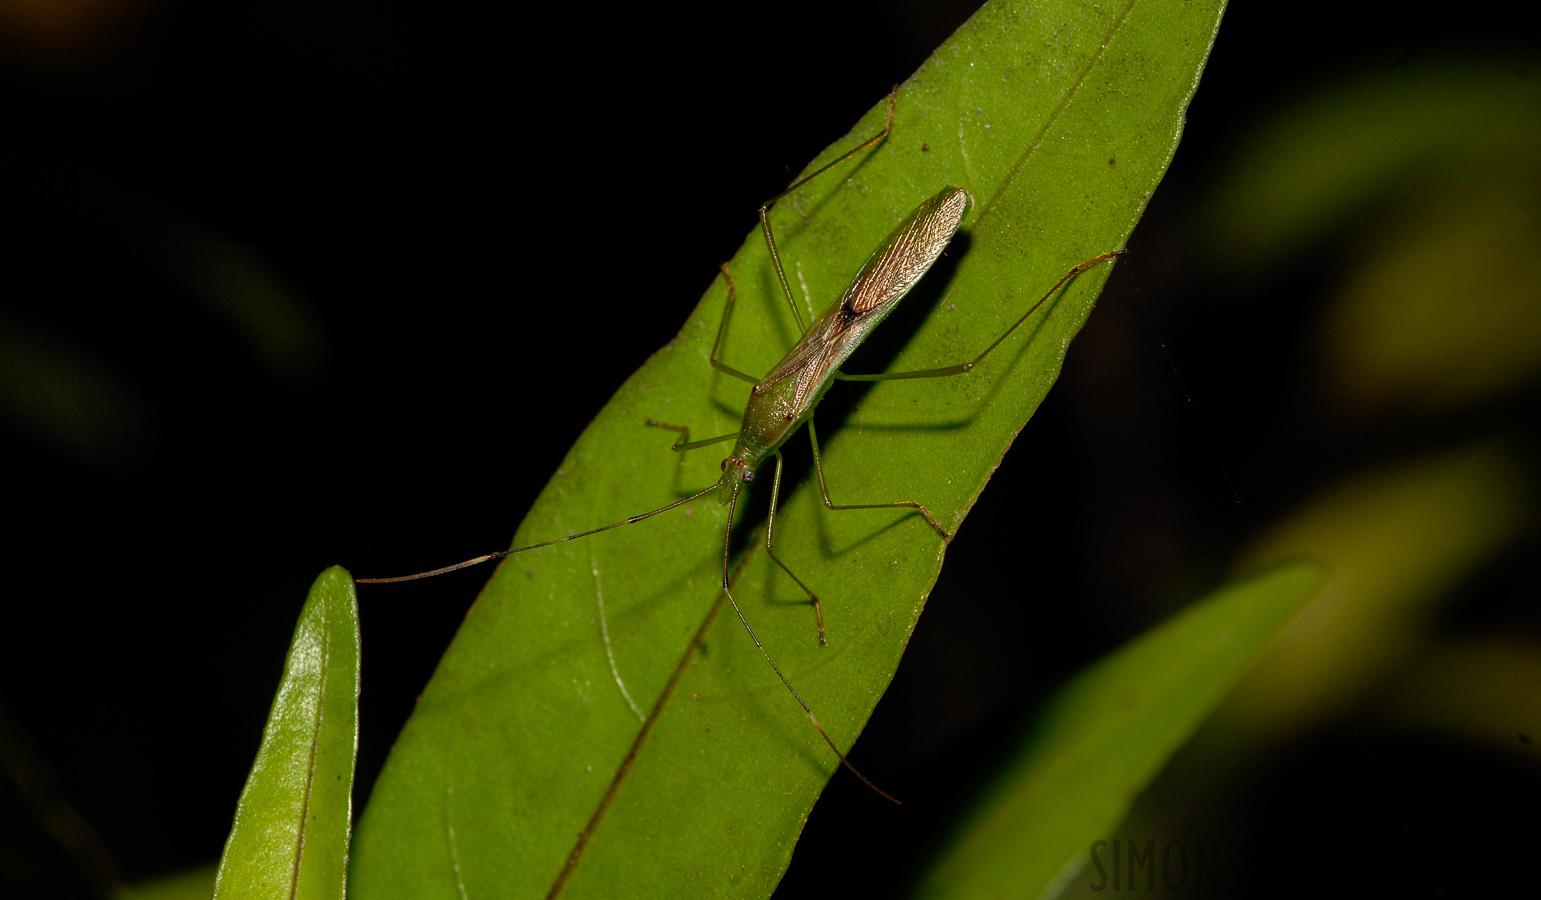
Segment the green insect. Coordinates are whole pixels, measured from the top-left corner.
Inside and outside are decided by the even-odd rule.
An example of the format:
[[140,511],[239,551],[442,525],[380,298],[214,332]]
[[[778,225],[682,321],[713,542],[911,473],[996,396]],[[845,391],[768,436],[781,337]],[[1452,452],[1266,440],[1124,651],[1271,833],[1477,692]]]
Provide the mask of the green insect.
[[893,800],[851,765],[761,643],[733,595],[730,582],[731,532],[741,486],[754,481],[767,460],[775,461],[765,543],[767,554],[809,596],[817,619],[820,644],[827,644],[819,596],[774,553],[774,537],[783,466],[781,446],[806,424],[823,505],[830,510],[909,508],[919,512],[944,541],[951,536],[921,502],[910,500],[857,504],[836,504],[830,497],[813,420],[814,409],[835,381],[875,381],[953,376],[970,372],[1042,306],[1080,273],[1125,254],[1124,249],[1106,252],[1076,265],[987,347],[968,362],[936,369],[848,376],[839,367],[935,263],[956,232],[973,200],[966,190],[949,185],[919,205],[876,248],[840,297],[806,328],[787,280],[767,213],[775,203],[841,163],[884,140],[891,132],[895,94],[890,94],[885,125],[880,132],[781,192],[759,208],[760,223],[785,297],[803,336],[768,375],[760,379],[727,365],[719,359],[736,295],[736,284],[728,265],[721,269],[729,291],[709,362],[719,371],[752,384],[739,431],[692,442],[688,427],[649,419],[648,425],[678,431],[681,436],[671,449],[682,452],[733,441],[733,452],[722,461],[722,475],[716,483],[665,506],[578,534],[488,554],[429,571],[404,576],[356,579],[361,583],[391,583],[431,577],[512,555],[575,540],[651,518],[715,492],[729,508],[723,546],[722,589],[756,647],[843,765],[880,795]]

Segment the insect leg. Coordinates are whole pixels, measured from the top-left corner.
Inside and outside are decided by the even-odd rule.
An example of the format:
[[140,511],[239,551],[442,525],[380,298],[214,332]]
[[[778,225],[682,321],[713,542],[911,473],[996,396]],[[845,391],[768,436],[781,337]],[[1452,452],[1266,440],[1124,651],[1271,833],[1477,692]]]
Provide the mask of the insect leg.
[[897,84],[889,95],[885,124],[880,132],[792,185],[767,201],[759,208],[758,213],[764,235],[782,288],[800,332],[806,332],[806,327],[789,285],[774,237],[768,215],[770,208],[779,200],[860,152],[881,142],[890,133],[897,90]]
[[771,559],[786,572],[811,599],[816,615],[820,646],[827,646],[821,602],[815,593],[784,563],[776,555],[773,546],[773,537],[776,511],[779,499],[783,461],[780,451],[776,452],[776,469],[773,481],[772,494],[766,532],[766,550]]
[[710,359],[712,367],[731,376],[756,384],[760,380],[719,361],[718,356],[725,338],[729,319],[736,297],[736,282],[727,264],[720,264],[720,269],[727,283],[728,293]]
[[839,759],[842,765],[874,791],[897,805],[899,801],[879,788],[852,765],[820,724],[809,705],[803,700],[758,639],[732,594],[730,583],[731,537],[734,513],[738,496],[736,490],[730,498],[724,542],[722,588],[741,623],[762,656],[808,717],[822,738]]
[[864,382],[938,377],[967,373],[1003,342],[1047,301],[1064,288],[1079,274],[1099,264],[1125,255],[1128,251],[1123,249],[1104,253],[1075,266],[1067,273],[1014,323],[994,340],[988,347],[971,361],[957,365],[941,368],[891,373],[851,375],[836,372],[835,379]]
[[[703,447],[726,442],[736,439],[739,433],[734,433],[697,441],[689,441],[690,430],[688,426],[674,424],[648,418],[644,424],[651,427],[658,427],[678,432],[680,436],[671,447],[671,450],[681,453]],[[674,479],[674,486],[677,490],[681,488],[681,474],[683,470],[682,466],[676,468]]]
[[683,452],[736,439],[740,434],[737,432],[697,441],[689,441],[690,430],[688,426],[679,425],[663,422],[658,420],[648,419],[645,424],[651,427],[657,427],[675,431],[682,436],[671,446],[671,450]]
[[831,510],[881,509],[886,508],[910,508],[919,511],[938,534],[945,540],[951,537],[925,506],[916,501],[898,501],[886,503],[847,505],[835,505],[830,498],[821,461],[821,457],[814,424],[811,418],[807,422],[817,477],[824,505]]

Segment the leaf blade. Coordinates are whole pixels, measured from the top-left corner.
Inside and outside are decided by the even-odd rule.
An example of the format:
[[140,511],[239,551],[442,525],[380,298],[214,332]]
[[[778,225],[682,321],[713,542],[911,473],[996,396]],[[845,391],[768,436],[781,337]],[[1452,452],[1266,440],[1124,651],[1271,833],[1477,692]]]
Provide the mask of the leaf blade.
[[1122,819],[1132,801],[1287,624],[1326,583],[1326,572],[1316,564],[1294,564],[1229,585],[1090,667],[1051,699],[1018,759],[991,790],[951,850],[933,867],[918,894],[928,897],[1052,896],[1052,889],[1089,847]]
[[[781,876],[808,811],[836,763],[719,599],[723,509],[707,501],[633,527],[511,559],[479,598],[387,765],[361,825],[354,886],[359,896],[447,897],[490,892],[518,896],[636,893],[769,893]],[[801,304],[835,296],[896,221],[945,184],[958,184],[982,200],[947,268],[927,278],[967,300],[933,313],[891,362],[893,368],[930,368],[971,358],[1074,263],[1122,245],[1170,159],[1186,105],[1217,25],[1220,5],[1145,1],[1115,8],[996,4],[969,21],[899,92],[894,132],[882,146],[779,203],[771,216]],[[736,582],[750,620],[838,743],[848,747],[885,687],[937,573],[944,548],[923,521],[895,512],[826,514],[806,483],[791,492],[777,518],[777,547],[825,598],[832,646],[819,649],[812,614],[761,549],[744,553]],[[1087,314],[1107,271],[1088,272],[967,380],[878,384],[863,394],[825,448],[836,503],[919,499],[954,527],[1057,374],[1067,344]],[[726,294],[719,279],[677,337],[624,385],[570,453],[515,538],[519,544],[545,540],[639,513],[716,479],[716,458],[673,458],[640,427],[649,418],[689,425],[697,437],[732,432],[745,387],[705,366]],[[723,361],[744,371],[766,372],[796,336],[760,236],[754,233],[732,262],[740,292]],[[882,103],[825,160],[878,131]],[[1161,56],[1160,79],[1137,70]]]
[[357,744],[357,702],[359,686],[359,625],[353,580],[343,569],[336,566],[322,573],[313,584],[301,614],[258,754],[237,806],[235,821],[221,859],[215,883],[215,898],[303,898],[313,900],[344,897],[351,823],[351,792]]

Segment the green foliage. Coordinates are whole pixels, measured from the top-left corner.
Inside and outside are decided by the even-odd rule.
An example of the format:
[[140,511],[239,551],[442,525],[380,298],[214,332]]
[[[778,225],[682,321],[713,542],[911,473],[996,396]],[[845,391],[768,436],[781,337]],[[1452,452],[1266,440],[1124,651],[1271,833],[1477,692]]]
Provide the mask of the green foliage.
[[1359,474],[1321,493],[1276,526],[1254,553],[1250,564],[1261,565],[1306,556],[1328,564],[1333,575],[1324,591],[1284,635],[1269,658],[1228,703],[1217,724],[1230,737],[1251,742],[1279,739],[1351,710],[1381,690],[1394,672],[1423,650],[1438,612],[1451,593],[1515,542],[1527,524],[1531,490],[1513,452],[1494,441],[1409,461],[1397,466]]
[[[719,585],[725,509],[708,499],[646,523],[509,559],[480,596],[393,751],[362,820],[351,884],[358,897],[540,896],[699,896],[768,894],[782,875],[805,817],[837,763],[724,606]],[[977,202],[946,262],[907,304],[935,305],[892,360],[857,354],[850,371],[934,367],[972,357],[1075,262],[1123,245],[1171,158],[1223,5],[1146,0],[1119,5],[994,3],[972,19],[899,90],[893,133],[883,145],[782,202],[772,215],[794,290],[811,310],[830,301],[896,221],[946,183],[969,189]],[[837,743],[849,747],[887,685],[940,567],[945,547],[919,516],[899,511],[829,512],[806,480],[787,486],[777,524],[777,551],[824,598],[830,646],[818,646],[813,615],[796,586],[772,565],[754,537],[733,566],[737,595],[756,631]],[[1015,435],[1047,391],[1107,272],[1090,271],[968,377],[853,387],[844,419],[822,418],[827,470],[835,502],[923,501],[949,529],[957,528]],[[719,278],[675,338],[622,387],[573,448],[515,536],[519,544],[559,537],[660,506],[717,477],[717,454],[670,455],[670,435],[643,428],[649,418],[690,425],[698,438],[735,431],[746,387],[706,366],[726,291]],[[749,373],[766,371],[797,337],[758,234],[752,234],[732,262],[742,292],[727,342],[726,362]],[[879,103],[824,159],[879,130],[883,108]],[[756,102],[740,115],[764,117]]]
[[1454,62],[1435,58],[1398,70],[1367,73],[1297,102],[1262,124],[1223,174],[1204,215],[1217,269],[1247,280],[1269,279],[1282,264],[1332,235],[1347,268],[1320,336],[1334,400],[1361,414],[1377,408],[1446,412],[1515,393],[1541,375],[1541,258],[1532,250],[1541,239],[1541,86],[1504,60]]
[[258,755],[240,798],[233,827],[219,866],[214,895],[219,900],[270,898],[338,899],[344,896],[351,823],[351,796],[357,740],[357,703],[359,688],[359,626],[354,584],[346,571],[335,566],[317,577],[302,611]]
[[1120,822],[1131,802],[1247,669],[1254,664],[1281,629],[1322,586],[1326,575],[1318,565],[1294,564],[1226,587],[1088,669],[1051,700],[1022,750],[922,887],[924,896],[949,897],[1049,896],[1048,889],[1084,861],[1087,848]]
[[[1225,275],[1247,284],[1269,279],[1317,245],[1331,247],[1342,269],[1312,341],[1320,349],[1306,380],[1322,385],[1319,403],[1366,432],[1393,420],[1405,435],[1435,423],[1439,437],[1410,439],[1442,448],[1345,475],[1284,517],[1250,555],[1252,566],[1306,554],[1330,565],[1333,580],[1219,715],[1213,737],[1219,752],[1278,741],[1372,707],[1390,683],[1403,692],[1423,658],[1469,653],[1466,645],[1440,650],[1437,618],[1463,587],[1533,528],[1533,468],[1527,466],[1498,402],[1522,393],[1541,372],[1541,269],[1531,248],[1541,239],[1541,169],[1535,149],[1541,141],[1541,88],[1503,57],[1461,61],[1430,56],[1393,72],[1379,69],[1357,74],[1305,95],[1262,121],[1221,170],[1203,216],[1214,262]],[[1415,715],[1405,692],[1394,702],[1398,719],[1433,727],[1433,712],[1524,706],[1530,696],[1519,690],[1500,701],[1504,681],[1447,680],[1440,692],[1467,691],[1458,701],[1423,694],[1427,709]],[[1450,729],[1464,734],[1471,724],[1453,715]],[[1454,430],[1440,416],[1469,416]],[[1451,434],[1461,436],[1464,446],[1445,448]]]

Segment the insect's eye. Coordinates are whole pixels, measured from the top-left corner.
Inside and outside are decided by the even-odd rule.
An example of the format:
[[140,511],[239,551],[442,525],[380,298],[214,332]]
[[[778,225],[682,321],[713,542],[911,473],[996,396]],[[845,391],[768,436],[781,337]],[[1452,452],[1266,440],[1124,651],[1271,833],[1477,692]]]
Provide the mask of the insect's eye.
[[743,482],[753,482],[755,474],[753,470],[746,469],[743,475]]
[[730,460],[728,459],[723,459],[721,465],[721,470],[726,471],[728,464]]

